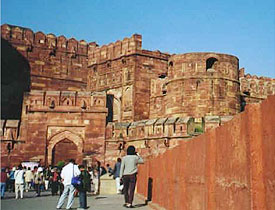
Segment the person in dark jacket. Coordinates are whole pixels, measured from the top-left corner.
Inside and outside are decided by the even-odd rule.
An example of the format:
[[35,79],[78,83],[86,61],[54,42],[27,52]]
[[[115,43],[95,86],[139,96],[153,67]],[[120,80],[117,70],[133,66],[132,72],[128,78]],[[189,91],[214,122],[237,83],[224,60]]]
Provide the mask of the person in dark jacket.
[[113,178],[115,179],[116,183],[116,188],[117,194],[121,194],[122,193],[123,185],[120,184],[120,174],[121,162],[121,158],[117,158],[117,161],[114,167],[113,172]]
[[86,209],[87,207],[87,192],[91,187],[91,176],[87,170],[85,169],[84,165],[80,165],[79,168],[81,173],[80,175],[81,181],[81,185],[77,187],[77,189],[79,193],[79,198],[80,208],[78,209]]

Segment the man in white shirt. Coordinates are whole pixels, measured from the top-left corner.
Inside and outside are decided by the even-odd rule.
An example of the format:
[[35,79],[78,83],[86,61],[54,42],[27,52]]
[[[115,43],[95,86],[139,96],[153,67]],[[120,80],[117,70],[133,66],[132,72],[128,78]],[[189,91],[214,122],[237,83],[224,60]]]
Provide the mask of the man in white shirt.
[[63,167],[63,168],[61,172],[61,176],[64,187],[64,191],[59,199],[56,209],[61,209],[62,205],[64,204],[65,200],[67,197],[68,195],[68,200],[67,204],[66,209],[70,209],[73,204],[74,200],[74,196],[75,188],[71,183],[72,178],[76,176],[79,176],[81,172],[80,171],[77,165],[75,165],[75,160],[73,159],[71,159],[67,165]]
[[20,191],[20,198],[23,199],[24,182],[24,171],[21,165],[19,165],[17,170],[16,170],[14,174],[15,182],[15,193],[16,197],[14,198],[18,199],[18,191]]

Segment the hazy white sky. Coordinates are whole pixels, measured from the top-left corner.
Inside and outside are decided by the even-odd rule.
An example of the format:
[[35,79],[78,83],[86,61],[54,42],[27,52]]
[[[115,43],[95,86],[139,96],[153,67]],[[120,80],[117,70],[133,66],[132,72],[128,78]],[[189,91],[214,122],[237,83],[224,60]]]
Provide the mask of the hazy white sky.
[[253,0],[232,0],[228,1],[214,0],[203,1],[195,0],[176,0],[172,1],[164,0],[1,0],[1,24],[5,23],[29,28],[36,32],[52,33],[57,36],[64,35],[68,38],[74,37],[78,40],[95,41],[101,45],[117,41],[136,33],[143,35],[143,49],[158,50],[171,53],[206,52],[217,52],[231,54],[237,56],[240,61],[240,67],[245,67],[247,73],[275,78],[275,5],[274,0],[257,1]]

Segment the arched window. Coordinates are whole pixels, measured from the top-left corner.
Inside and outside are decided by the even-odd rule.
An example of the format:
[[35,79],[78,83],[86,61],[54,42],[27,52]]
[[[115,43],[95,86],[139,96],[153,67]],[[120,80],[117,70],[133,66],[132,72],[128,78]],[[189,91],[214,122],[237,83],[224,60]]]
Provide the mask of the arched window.
[[214,69],[214,65],[218,60],[216,58],[212,57],[210,59],[209,57],[206,61],[206,70],[210,69]]
[[169,67],[173,67],[173,62],[171,60],[169,63]]

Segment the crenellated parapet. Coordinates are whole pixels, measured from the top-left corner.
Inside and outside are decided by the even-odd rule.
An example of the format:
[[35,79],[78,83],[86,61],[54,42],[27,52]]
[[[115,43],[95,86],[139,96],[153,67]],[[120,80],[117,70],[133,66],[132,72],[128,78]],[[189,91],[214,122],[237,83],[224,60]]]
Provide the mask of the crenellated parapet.
[[32,91],[25,94],[24,110],[24,114],[35,112],[56,112],[63,113],[63,112],[67,113],[90,112],[106,112],[106,94],[98,92],[86,92],[64,91]]
[[113,148],[119,148],[120,143],[127,144],[131,144],[136,145],[138,149],[142,149],[149,148],[157,142],[164,147],[169,147],[171,142],[173,146],[174,145],[173,141],[182,140],[196,136],[206,131],[217,127],[223,124],[232,119],[232,116],[207,116],[199,118],[189,117],[178,117],[160,118],[130,122],[109,123],[106,135],[106,140],[107,144],[111,144]]
[[120,58],[124,56],[130,55],[138,52],[141,51],[142,39],[141,35],[135,34],[133,36],[129,38],[125,38],[121,41],[116,41],[115,43],[111,43],[107,45],[99,46],[101,47],[94,45],[89,47],[88,55],[89,57],[89,66],[94,65],[92,64],[97,64],[108,61],[108,60],[112,60]]
[[267,96],[275,94],[275,79],[264,77],[259,77],[254,75],[246,74],[244,69],[243,67],[240,71],[240,82],[241,94],[245,103],[247,104],[252,103],[258,103],[267,98]]
[[41,31],[35,32],[27,28],[26,28],[4,24],[1,26],[2,38],[21,54],[28,61],[31,78],[31,83],[30,85],[31,89],[40,90],[72,90],[81,91],[86,89],[87,81],[88,49],[90,44],[83,40],[79,41],[73,38],[68,39],[62,35],[58,37],[53,34],[45,34]]
[[[85,40],[78,41],[73,38],[68,39],[62,35],[57,37],[57,36],[51,33],[50,34],[46,34],[40,31],[34,33],[31,29],[12,25],[5,24],[1,26],[1,37],[12,43],[25,45],[31,47],[37,47],[45,49],[54,49],[58,51],[62,51],[72,55],[83,55],[88,56],[88,51],[89,45]],[[24,49],[30,51],[30,48]]]

